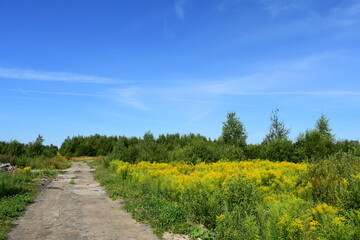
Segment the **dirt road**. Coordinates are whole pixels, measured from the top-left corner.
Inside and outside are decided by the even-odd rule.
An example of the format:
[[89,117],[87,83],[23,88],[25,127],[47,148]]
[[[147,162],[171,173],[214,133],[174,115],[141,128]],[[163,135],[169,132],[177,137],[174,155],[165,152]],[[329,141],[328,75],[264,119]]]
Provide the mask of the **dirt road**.
[[127,212],[121,210],[119,204],[111,199],[105,194],[104,190],[93,178],[90,168],[84,163],[74,162],[70,168],[61,174],[40,193],[35,202],[28,207],[25,215],[16,222],[17,225],[9,235],[9,240],[116,240],[129,240],[133,239],[146,240],[158,239],[147,225],[136,223]]

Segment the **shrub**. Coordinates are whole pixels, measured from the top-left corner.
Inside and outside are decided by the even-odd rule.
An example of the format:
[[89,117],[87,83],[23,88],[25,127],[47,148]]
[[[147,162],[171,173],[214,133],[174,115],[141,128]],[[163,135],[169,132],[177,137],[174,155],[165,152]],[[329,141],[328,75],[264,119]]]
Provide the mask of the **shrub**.
[[[360,169],[360,159],[353,156],[345,153],[338,153],[322,160],[318,160],[318,161],[310,165],[308,172],[309,175],[308,178],[312,185],[312,194],[313,200],[319,202],[323,202],[334,205],[338,206],[342,201],[347,201],[346,206],[352,205],[348,201],[351,197],[348,192],[348,182],[356,182],[353,176],[359,173]],[[353,192],[350,193],[355,195],[357,191]],[[351,183],[350,187],[354,186]]]

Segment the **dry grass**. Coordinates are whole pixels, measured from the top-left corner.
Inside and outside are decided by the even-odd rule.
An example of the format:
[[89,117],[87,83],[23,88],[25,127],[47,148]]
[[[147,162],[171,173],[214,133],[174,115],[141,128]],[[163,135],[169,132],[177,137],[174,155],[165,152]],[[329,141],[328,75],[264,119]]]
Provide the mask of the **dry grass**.
[[84,161],[88,161],[101,160],[105,158],[106,157],[100,156],[95,157],[87,156],[83,156],[79,157],[73,157],[69,160],[73,161],[77,161],[81,162]]

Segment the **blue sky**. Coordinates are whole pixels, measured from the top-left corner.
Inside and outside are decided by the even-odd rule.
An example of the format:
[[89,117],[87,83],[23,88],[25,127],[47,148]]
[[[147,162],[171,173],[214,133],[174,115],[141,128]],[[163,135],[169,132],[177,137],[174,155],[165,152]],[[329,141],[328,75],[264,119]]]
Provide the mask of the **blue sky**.
[[0,141],[16,139],[22,142],[34,141],[38,133],[44,136],[46,143],[60,145],[67,136],[98,134],[135,136],[139,137],[149,130],[156,135],[163,133],[199,133],[213,139],[221,135],[222,122],[226,120],[227,111],[235,111],[247,130],[249,143],[260,143],[268,130],[270,112],[279,108],[279,116],[291,130],[291,138],[295,140],[299,133],[314,127],[315,122],[323,112],[330,120],[330,125],[337,138],[359,140],[360,123],[360,0],[330,0],[170,0],[148,1],[143,0],[101,1],[77,0],[47,1],[4,0],[0,3]]

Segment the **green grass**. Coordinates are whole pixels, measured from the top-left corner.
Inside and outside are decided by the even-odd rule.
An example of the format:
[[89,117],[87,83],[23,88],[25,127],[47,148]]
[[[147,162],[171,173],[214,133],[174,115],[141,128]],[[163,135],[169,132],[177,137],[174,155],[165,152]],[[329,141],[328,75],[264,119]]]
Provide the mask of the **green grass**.
[[35,197],[38,191],[38,187],[36,186],[32,180],[40,177],[44,173],[32,173],[28,171],[26,172],[10,173],[0,172],[0,236],[0,240],[7,239],[7,234],[11,229],[11,225],[18,217],[22,215],[28,203],[32,201]]
[[12,196],[0,198],[0,240],[4,240],[7,239],[7,233],[11,230],[12,224],[12,222],[22,215],[28,203],[32,201],[34,198],[36,194],[35,190],[34,192],[29,193],[25,194],[19,194]]
[[124,183],[119,175],[112,170],[94,162],[88,164],[93,167],[96,166],[95,177],[106,189],[107,193],[113,200],[121,198],[125,200],[124,209],[130,212],[134,218],[138,221],[146,223],[150,225],[155,233],[161,238],[162,234],[166,231],[170,231],[174,233],[185,233],[190,234],[198,226],[187,221],[187,214],[179,204],[169,201],[163,197],[145,193],[135,186],[132,186]]
[[199,190],[189,191],[179,199],[170,194],[166,187],[161,193],[160,187],[166,181],[157,181],[153,177],[147,182],[138,181],[143,175],[135,173],[129,174],[127,170],[117,173],[113,165],[106,162],[91,163],[90,166],[96,167],[95,176],[106,189],[108,195],[114,199],[121,198],[125,200],[124,208],[129,211],[136,220],[149,224],[159,237],[166,231],[191,235],[193,238],[230,240],[237,239],[340,239],[348,240],[360,239],[360,159],[346,154],[336,154],[330,157],[307,166],[307,172],[299,177],[298,185],[311,186],[305,191],[303,186],[298,188],[303,191],[292,192],[286,191],[267,196],[258,191],[259,185],[241,178],[235,178],[227,183],[226,188],[229,192],[215,191],[209,193]]
[[6,240],[8,232],[11,230],[13,222],[24,213],[26,206],[34,200],[40,188],[37,185],[40,179],[45,176],[53,177],[59,172],[51,169],[63,169],[70,166],[70,162],[66,161],[62,158],[54,158],[46,160],[35,159],[30,165],[39,167],[43,169],[42,171],[32,172],[29,170],[21,170],[11,173],[0,171],[0,240]]

